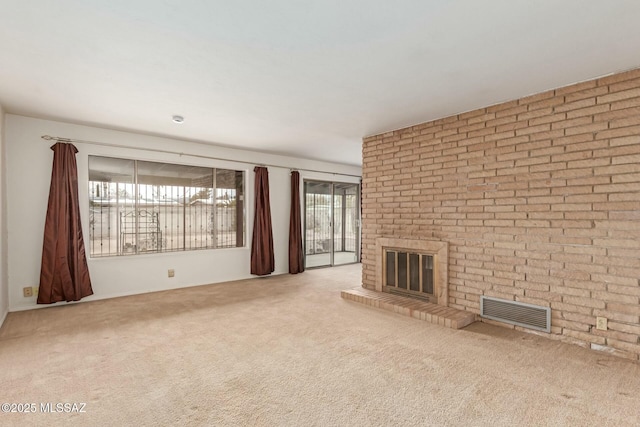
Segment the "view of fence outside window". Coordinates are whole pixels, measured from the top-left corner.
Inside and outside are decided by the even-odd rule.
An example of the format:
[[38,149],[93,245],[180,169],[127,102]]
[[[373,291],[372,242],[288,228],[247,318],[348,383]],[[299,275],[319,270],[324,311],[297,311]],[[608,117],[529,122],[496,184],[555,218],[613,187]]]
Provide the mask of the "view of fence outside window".
[[89,253],[94,257],[218,248],[240,247],[245,246],[244,171],[231,170],[94,156],[89,156]]

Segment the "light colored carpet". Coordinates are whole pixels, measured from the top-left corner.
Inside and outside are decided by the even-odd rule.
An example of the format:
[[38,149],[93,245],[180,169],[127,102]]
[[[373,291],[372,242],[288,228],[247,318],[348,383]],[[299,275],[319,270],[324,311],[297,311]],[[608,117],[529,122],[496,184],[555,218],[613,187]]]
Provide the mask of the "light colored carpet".
[[0,425],[315,425],[319,426],[412,425],[466,426],[559,425],[577,426],[594,425],[640,425],[640,365],[574,346],[485,324],[475,324],[459,332],[340,299],[340,291],[360,284],[360,265],[308,271],[296,276],[282,276],[205,286],[10,314],[0,332],[0,394],[2,403],[86,402],[86,413],[72,414],[57,413],[15,414],[0,413]]

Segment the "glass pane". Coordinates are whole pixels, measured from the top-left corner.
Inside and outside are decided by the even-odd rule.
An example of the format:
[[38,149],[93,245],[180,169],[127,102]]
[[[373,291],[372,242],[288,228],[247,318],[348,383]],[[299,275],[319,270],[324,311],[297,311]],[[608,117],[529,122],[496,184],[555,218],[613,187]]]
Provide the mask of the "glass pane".
[[358,194],[359,184],[336,183],[334,186],[334,219],[335,223],[334,236],[334,264],[338,265],[358,262],[359,258],[358,254],[359,248],[357,241],[359,234],[358,226],[359,215]]
[[138,251],[142,252],[181,250],[197,249],[215,247],[214,242],[207,230],[208,223],[213,214],[214,206],[213,181],[213,169],[192,166],[138,161],[139,210],[138,228],[139,236]]
[[305,181],[304,185],[305,191],[305,266],[309,267],[326,266],[331,265],[331,252],[332,244],[331,227],[332,213],[331,209],[332,203],[332,183]]
[[[185,215],[186,204],[185,203],[185,188],[177,185],[162,185],[155,188],[151,191],[159,196],[158,201],[155,206],[151,205],[147,197],[147,203],[140,208],[145,211],[152,207],[158,214],[159,227],[162,234],[162,249],[165,251],[175,251],[184,249],[184,231],[186,222]],[[199,205],[201,201],[196,199],[195,205]],[[142,185],[143,191],[149,187]]]
[[396,253],[392,251],[386,251],[386,286],[396,286],[395,274],[396,276]]
[[245,195],[244,186],[245,188],[245,175],[244,171],[235,171],[236,195],[236,247],[245,247],[246,223],[246,218],[244,205]]
[[132,251],[135,252],[136,244],[135,230],[121,229],[119,219],[122,215],[133,214],[135,207],[135,191],[134,184],[135,162],[130,160],[93,156],[89,156],[89,249],[91,257],[117,255]]
[[343,216],[344,212],[343,207],[343,195],[336,194],[333,199],[334,221],[333,227],[334,249],[335,252],[344,252],[344,245],[345,241],[343,233]]
[[243,189],[244,181],[242,172],[222,169],[216,169],[216,199],[215,210],[210,218],[208,230],[216,243],[216,247],[229,247],[244,246],[243,196]]
[[420,287],[419,276],[420,272],[419,255],[413,253],[409,255],[409,261],[410,269],[409,267],[410,290],[415,291],[420,291]]
[[423,292],[433,295],[434,291],[433,290],[434,281],[433,266],[433,256],[424,255],[422,258],[423,278]]
[[407,253],[399,252],[398,255],[398,282],[397,286],[400,288],[407,289]]

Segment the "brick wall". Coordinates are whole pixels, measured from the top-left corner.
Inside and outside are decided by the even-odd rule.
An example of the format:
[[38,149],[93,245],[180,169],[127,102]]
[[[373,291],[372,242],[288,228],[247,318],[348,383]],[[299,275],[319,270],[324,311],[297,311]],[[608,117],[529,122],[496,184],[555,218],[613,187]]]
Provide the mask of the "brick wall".
[[[626,72],[364,139],[363,148],[363,287],[375,288],[375,240],[379,237],[425,238],[449,241],[449,306],[479,313],[479,296],[484,295],[552,307],[552,333],[543,335],[639,360],[640,346],[640,69]],[[609,330],[603,332],[595,328],[596,316],[607,317]]]

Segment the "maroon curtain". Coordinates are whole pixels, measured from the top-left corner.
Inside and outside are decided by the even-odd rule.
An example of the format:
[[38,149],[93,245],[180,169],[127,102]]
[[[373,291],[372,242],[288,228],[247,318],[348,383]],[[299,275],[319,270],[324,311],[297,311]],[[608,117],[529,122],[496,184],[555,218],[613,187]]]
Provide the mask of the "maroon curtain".
[[251,253],[251,274],[258,275],[267,275],[273,272],[275,267],[272,226],[270,208],[269,190],[268,171],[266,167],[255,167],[255,204],[254,223]]
[[44,233],[44,238],[38,298],[37,304],[49,304],[61,301],[77,301],[82,298],[93,294],[87,263],[80,219],[78,196],[77,167],[75,155],[78,151],[74,145],[60,142],[50,147],[54,152],[53,166]]
[[291,205],[290,216],[289,239],[289,274],[296,274],[304,271],[302,238],[301,213],[299,189],[300,181],[300,176],[298,171],[291,172]]

